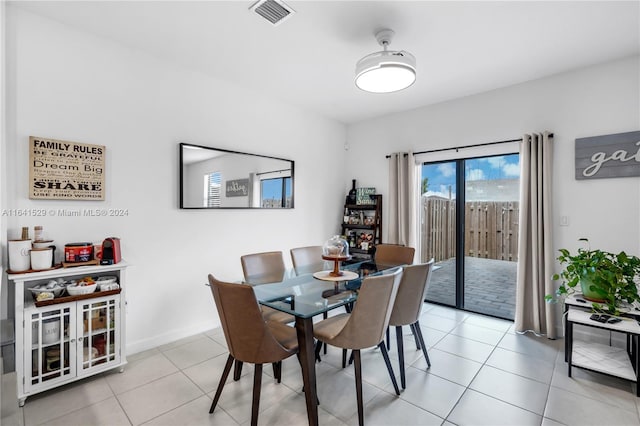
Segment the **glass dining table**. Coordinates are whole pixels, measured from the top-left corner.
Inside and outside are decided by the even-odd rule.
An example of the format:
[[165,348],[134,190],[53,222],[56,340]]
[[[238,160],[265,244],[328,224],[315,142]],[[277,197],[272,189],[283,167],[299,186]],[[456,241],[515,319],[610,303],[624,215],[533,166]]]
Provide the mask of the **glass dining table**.
[[371,261],[363,261],[342,266],[341,270],[346,271],[344,279],[328,277],[328,273],[324,274],[318,271],[326,271],[332,268],[323,262],[298,269],[297,274],[292,273],[281,282],[267,284],[255,285],[254,289],[259,304],[290,314],[294,316],[299,348],[309,425],[318,425],[318,417],[315,360],[313,329],[313,317],[320,315],[334,309],[351,304],[356,301],[359,287],[365,277],[395,272],[399,265],[389,265],[377,264]]

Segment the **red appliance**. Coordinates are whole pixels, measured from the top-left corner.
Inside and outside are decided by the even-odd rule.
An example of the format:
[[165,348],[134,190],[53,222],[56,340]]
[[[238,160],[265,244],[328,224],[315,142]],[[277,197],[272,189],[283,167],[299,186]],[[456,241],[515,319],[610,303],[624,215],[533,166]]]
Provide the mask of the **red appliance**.
[[83,242],[79,243],[70,243],[65,245],[65,262],[72,263],[85,262],[89,261],[93,259],[94,252],[94,248],[92,243],[88,242]]
[[119,263],[121,259],[120,239],[116,237],[109,237],[104,240],[102,244],[102,253],[100,263],[102,265],[107,265]]

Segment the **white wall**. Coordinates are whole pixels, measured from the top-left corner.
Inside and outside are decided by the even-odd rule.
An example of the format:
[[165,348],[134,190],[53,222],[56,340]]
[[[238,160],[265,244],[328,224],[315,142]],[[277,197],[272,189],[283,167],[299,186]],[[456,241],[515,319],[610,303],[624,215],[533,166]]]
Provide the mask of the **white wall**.
[[[388,167],[384,155],[394,152],[411,150],[418,151],[519,138],[525,133],[548,130],[555,133],[554,146],[553,190],[554,248],[568,248],[573,250],[580,246],[577,238],[588,237],[592,246],[615,252],[623,250],[640,256],[640,177],[575,181],[574,175],[574,142],[575,138],[640,130],[640,59],[636,57],[562,74],[452,101],[359,123],[348,127],[348,162],[353,176],[359,179],[358,186],[375,186],[382,194],[387,195],[387,173],[380,173]],[[560,216],[569,216],[569,227],[558,227]]]
[[[326,165],[341,157],[347,133],[343,125],[215,79],[158,60],[139,51],[135,51],[9,6],[8,46],[7,51],[8,89],[7,108],[8,126],[7,155],[11,160],[2,171],[5,208],[81,209],[86,208],[115,208],[128,210],[127,217],[7,217],[9,237],[16,235],[21,226],[43,225],[46,233],[61,249],[66,242],[99,241],[110,235],[122,238],[123,256],[132,265],[128,274],[128,352],[138,351],[216,326],[218,319],[208,287],[203,286],[209,272],[224,280],[241,279],[240,254],[282,249],[289,264],[289,247],[322,243],[338,229],[345,177],[340,167],[326,174]],[[295,210],[271,210],[196,211],[178,210],[178,142],[186,142],[295,160]],[[107,146],[106,173],[106,202],[41,201],[28,199],[28,139],[31,135]]]

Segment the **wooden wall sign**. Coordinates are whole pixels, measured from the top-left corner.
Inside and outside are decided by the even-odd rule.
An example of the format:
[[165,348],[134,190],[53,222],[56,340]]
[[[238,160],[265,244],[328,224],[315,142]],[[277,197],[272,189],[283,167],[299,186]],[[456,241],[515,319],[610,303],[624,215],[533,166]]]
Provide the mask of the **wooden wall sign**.
[[583,179],[627,177],[640,176],[640,131],[582,138],[575,139],[575,179]]
[[237,197],[248,196],[249,181],[248,177],[244,179],[240,179],[227,181],[225,186],[226,190],[225,197]]
[[105,158],[106,150],[105,146],[58,140],[30,136],[29,141],[29,199],[104,200],[105,186]]

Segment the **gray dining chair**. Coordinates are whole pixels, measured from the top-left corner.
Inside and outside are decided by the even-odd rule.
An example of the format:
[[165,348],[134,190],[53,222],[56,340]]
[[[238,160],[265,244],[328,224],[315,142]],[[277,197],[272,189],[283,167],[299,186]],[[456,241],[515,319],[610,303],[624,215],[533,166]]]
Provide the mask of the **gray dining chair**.
[[340,314],[314,324],[314,335],[318,340],[317,346],[323,342],[347,350],[352,350],[354,358],[356,392],[359,426],[364,425],[361,361],[360,350],[371,347],[379,347],[385,361],[396,395],[401,395],[396,380],[384,342],[385,331],[388,327],[398,288],[403,273],[400,267],[395,273],[364,278],[358,294],[358,299],[351,313]]
[[406,388],[402,326],[409,325],[418,343],[418,349],[422,349],[423,354],[429,368],[431,364],[420,327],[419,318],[423,304],[425,294],[428,288],[429,283],[434,262],[433,258],[428,263],[406,266],[403,269],[403,273],[389,322],[389,327],[395,327],[396,338],[397,342],[401,383],[402,389]]
[[218,402],[234,361],[251,363],[255,365],[252,403],[251,426],[257,426],[262,378],[262,364],[269,363],[274,364],[274,375],[281,375],[276,369],[281,365],[281,361],[298,353],[297,335],[295,329],[280,323],[264,320],[253,289],[250,285],[220,282],[210,274],[208,278],[222,326],[229,353],[223,372],[210,408],[209,413],[213,413]]

